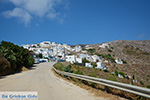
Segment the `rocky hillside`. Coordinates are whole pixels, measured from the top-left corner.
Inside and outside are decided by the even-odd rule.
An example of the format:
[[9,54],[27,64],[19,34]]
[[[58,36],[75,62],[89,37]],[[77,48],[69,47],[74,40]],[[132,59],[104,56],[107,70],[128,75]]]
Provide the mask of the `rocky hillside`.
[[[108,68],[108,69],[110,72],[114,72],[115,70],[124,72],[124,73],[128,75],[129,75],[132,79],[134,75],[138,81],[138,83],[136,85],[150,86],[150,52],[150,40],[142,41],[132,41],[118,40],[116,41],[109,42],[105,43],[109,45],[110,46],[103,48],[99,46],[103,44],[101,44],[89,45],[90,48],[94,49],[94,52],[91,54],[96,54],[100,56],[108,57],[108,55],[111,56],[111,62],[104,64],[109,67]],[[118,58],[122,60],[125,63],[123,64],[117,64],[113,61],[116,59],[118,59]],[[86,46],[85,47],[86,49]]]
[[100,48],[99,45],[95,45],[96,47],[96,52],[103,54],[108,54],[108,53],[112,55],[114,58],[118,58],[122,59],[128,63],[130,65],[137,64],[135,65],[140,65],[149,66],[150,64],[150,41],[133,41],[117,40],[119,41],[108,42],[109,46],[108,48]]

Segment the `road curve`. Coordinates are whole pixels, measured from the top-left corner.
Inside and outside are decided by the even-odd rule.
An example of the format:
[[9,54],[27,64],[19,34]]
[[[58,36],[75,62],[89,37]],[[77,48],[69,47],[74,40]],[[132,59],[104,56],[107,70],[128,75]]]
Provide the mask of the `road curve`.
[[90,93],[88,91],[81,88],[71,83],[67,82],[62,79],[59,78],[55,76],[51,70],[52,66],[53,66],[54,62],[46,62],[48,63],[44,63],[36,64],[36,68],[35,66],[32,70],[7,76],[7,77],[0,79],[0,92],[5,91],[37,91],[38,93],[38,100],[103,100],[104,98],[95,97]]

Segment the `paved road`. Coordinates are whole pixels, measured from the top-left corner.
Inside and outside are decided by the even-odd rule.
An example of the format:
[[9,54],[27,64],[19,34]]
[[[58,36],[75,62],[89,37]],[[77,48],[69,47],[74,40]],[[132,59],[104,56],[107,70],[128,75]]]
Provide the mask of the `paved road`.
[[86,90],[83,89],[79,87],[74,85],[71,83],[67,82],[62,79],[59,78],[55,76],[51,70],[52,66],[54,63],[55,62],[50,62],[48,63],[41,63],[36,65],[32,70],[16,74],[7,76],[7,77],[0,79],[0,92],[3,91],[36,91],[38,92],[38,96],[39,100],[102,100],[103,98],[94,97],[93,95]]

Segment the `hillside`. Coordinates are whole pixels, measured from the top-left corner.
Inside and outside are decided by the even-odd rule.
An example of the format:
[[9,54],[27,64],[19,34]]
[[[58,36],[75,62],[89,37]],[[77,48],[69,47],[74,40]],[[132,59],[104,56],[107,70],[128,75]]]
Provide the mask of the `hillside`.
[[117,64],[113,62],[108,63],[104,64],[107,65],[109,69],[109,71],[113,72],[115,70],[122,71],[127,74],[132,78],[134,75],[138,81],[139,82],[135,85],[150,85],[149,82],[150,84],[150,42],[149,40],[145,41],[133,41],[117,40],[118,41],[107,42],[109,46],[109,47],[104,48],[98,47],[102,44],[90,45],[96,51],[92,54],[106,55],[110,54],[112,58],[116,59],[118,58],[123,60],[127,64]]
[[93,45],[93,48],[95,48],[97,53],[104,54],[110,54],[115,58],[119,58],[124,60],[130,65],[134,64],[141,65],[150,65],[150,41],[133,41],[117,40],[119,41],[108,42],[109,46],[108,48],[100,48],[99,46],[100,44]]

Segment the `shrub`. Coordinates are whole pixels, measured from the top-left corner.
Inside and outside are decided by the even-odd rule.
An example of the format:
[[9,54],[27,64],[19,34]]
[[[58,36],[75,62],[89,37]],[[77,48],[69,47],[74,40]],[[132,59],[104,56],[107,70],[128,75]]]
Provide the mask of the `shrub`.
[[87,52],[87,49],[83,48],[82,49],[82,50],[86,50]]
[[94,88],[95,88],[97,84],[92,82],[90,85],[91,86]]
[[9,74],[11,70],[10,62],[5,58],[0,55],[0,75],[2,75]]
[[115,59],[109,54],[105,55],[101,55],[102,57],[108,60],[110,60],[110,61],[115,63]]
[[134,74],[132,77],[133,81],[135,78]]
[[87,51],[91,53],[94,53],[95,51],[95,49],[88,49]]
[[72,73],[73,71],[71,69],[71,65],[67,65],[69,66],[64,66],[63,69],[63,71]]
[[117,75],[119,74],[117,70],[114,71],[115,75],[119,76]]
[[111,47],[111,49],[114,49],[114,47]]
[[148,88],[150,88],[150,85],[145,86]]
[[145,85],[144,84],[141,80],[140,83],[141,85]]
[[105,72],[109,72],[106,68],[104,71]]
[[122,75],[125,79],[125,73],[121,71],[119,72],[116,70],[114,72],[116,76],[118,76],[118,74]]
[[86,64],[84,63],[89,63],[89,61],[85,58],[82,59],[82,63]]
[[125,78],[125,73],[120,71],[121,72],[117,72]]
[[112,50],[108,49],[108,52],[112,52]]
[[43,58],[43,56],[41,52],[39,55],[39,58]]
[[120,60],[122,60],[124,64],[128,63],[122,59]]
[[26,49],[22,48],[24,47],[19,47],[19,46],[14,44],[10,42],[2,41],[0,45],[0,54],[7,59],[10,63],[12,72],[14,71],[18,71],[23,67],[21,66],[30,67],[32,66],[34,62],[34,58],[30,55],[30,52]]

